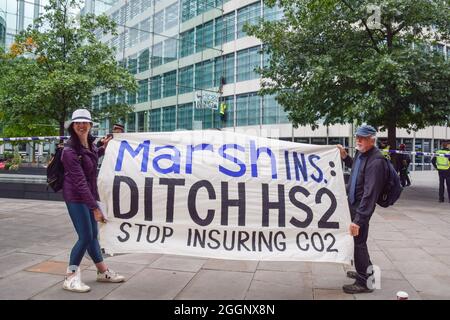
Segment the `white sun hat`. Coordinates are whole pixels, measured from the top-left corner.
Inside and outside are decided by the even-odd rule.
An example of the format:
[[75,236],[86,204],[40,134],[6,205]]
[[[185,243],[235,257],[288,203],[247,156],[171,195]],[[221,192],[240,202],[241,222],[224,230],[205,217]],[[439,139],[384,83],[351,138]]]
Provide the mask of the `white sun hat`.
[[86,109],[78,109],[73,112],[71,120],[66,121],[65,124],[65,128],[68,129],[73,122],[88,122],[92,124],[94,126],[98,124],[92,121],[91,113]]

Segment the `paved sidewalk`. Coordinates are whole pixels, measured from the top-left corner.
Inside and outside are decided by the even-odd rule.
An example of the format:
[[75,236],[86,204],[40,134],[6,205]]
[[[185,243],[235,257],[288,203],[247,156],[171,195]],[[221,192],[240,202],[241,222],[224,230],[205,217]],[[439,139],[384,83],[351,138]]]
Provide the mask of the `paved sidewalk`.
[[95,268],[90,260],[85,257],[82,263],[83,279],[92,289],[90,293],[80,294],[64,291],[62,284],[70,250],[76,237],[64,204],[60,202],[0,198],[0,299],[231,299],[358,299],[394,299],[397,291],[406,291],[412,299],[450,299],[450,203],[437,203],[437,187],[438,180],[436,172],[417,172],[412,177],[413,185],[405,190],[397,205],[388,209],[378,209],[371,220],[369,246],[372,262],[381,268],[381,288],[369,294],[347,295],[341,291],[341,286],[352,281],[345,277],[343,266],[332,264],[284,262],[233,261],[154,254],[129,254],[110,257],[106,259],[111,268],[125,275],[129,280],[121,284],[103,284],[95,282]]

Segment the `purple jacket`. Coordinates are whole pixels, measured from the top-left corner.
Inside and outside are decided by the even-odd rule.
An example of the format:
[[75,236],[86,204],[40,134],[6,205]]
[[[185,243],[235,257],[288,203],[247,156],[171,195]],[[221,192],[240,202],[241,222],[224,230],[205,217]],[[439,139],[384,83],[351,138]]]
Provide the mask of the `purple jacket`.
[[66,202],[80,202],[85,204],[92,210],[98,207],[97,201],[99,198],[97,187],[97,168],[98,158],[104,154],[105,150],[103,147],[98,148],[93,144],[91,144],[92,151],[81,147],[81,161],[79,160],[79,156],[73,147],[71,147],[69,139],[68,146],[65,146],[62,156],[62,161],[64,168],[64,172],[63,197]]

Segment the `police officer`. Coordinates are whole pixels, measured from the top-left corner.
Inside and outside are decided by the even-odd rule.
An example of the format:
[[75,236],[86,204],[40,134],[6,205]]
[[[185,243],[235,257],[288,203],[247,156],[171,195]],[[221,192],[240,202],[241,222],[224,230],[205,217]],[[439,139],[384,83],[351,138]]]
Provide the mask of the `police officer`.
[[372,283],[368,281],[372,273],[370,270],[372,265],[368,251],[367,243],[369,227],[369,221],[375,209],[376,202],[383,189],[387,172],[387,166],[384,158],[380,151],[376,146],[376,131],[371,125],[363,125],[356,130],[356,148],[358,152],[353,160],[341,145],[337,145],[340,151],[341,157],[346,165],[352,168],[350,178],[347,186],[348,200],[352,222],[349,228],[350,233],[354,238],[354,260],[356,271],[347,271],[347,277],[355,279],[353,284],[343,286],[344,292],[351,294],[369,292],[373,291]]
[[439,202],[444,202],[444,183],[446,183],[448,196],[450,203],[450,159],[445,155],[450,156],[450,143],[447,141],[443,143],[443,148],[435,152],[440,156],[436,156],[432,158],[432,163],[434,167],[438,170],[439,178]]

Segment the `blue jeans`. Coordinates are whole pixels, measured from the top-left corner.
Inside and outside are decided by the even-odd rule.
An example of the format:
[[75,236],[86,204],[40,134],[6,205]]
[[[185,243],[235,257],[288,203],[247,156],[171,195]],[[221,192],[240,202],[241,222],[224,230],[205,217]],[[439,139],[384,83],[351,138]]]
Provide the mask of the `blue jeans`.
[[85,203],[66,202],[69,214],[79,238],[71,251],[70,258],[69,268],[74,268],[79,266],[86,251],[87,250],[94,263],[98,263],[103,261],[100,246],[97,238],[98,234],[98,228],[97,221],[95,221],[94,216]]

